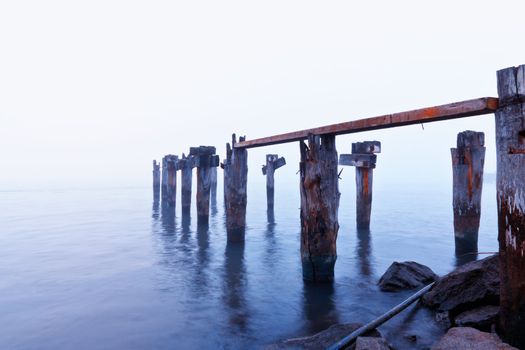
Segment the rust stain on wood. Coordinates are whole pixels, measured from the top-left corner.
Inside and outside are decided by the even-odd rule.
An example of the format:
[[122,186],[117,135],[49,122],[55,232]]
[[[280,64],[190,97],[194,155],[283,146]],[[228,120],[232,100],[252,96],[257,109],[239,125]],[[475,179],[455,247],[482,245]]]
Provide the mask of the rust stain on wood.
[[483,97],[449,104],[431,107],[374,117],[362,119],[297,131],[235,143],[233,148],[251,148],[303,140],[307,138],[309,134],[320,135],[326,135],[331,134],[336,135],[360,132],[423,123],[488,114],[493,113],[498,107],[498,98],[490,97]]

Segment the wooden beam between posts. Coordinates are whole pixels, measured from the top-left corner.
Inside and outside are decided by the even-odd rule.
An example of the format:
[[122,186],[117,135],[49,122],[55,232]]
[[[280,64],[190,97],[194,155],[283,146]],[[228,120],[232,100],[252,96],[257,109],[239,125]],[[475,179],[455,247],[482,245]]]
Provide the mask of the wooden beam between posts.
[[525,65],[501,70],[497,72],[498,90],[500,105],[496,113],[497,184],[498,220],[499,258],[500,264],[500,326],[504,340],[510,344],[521,349],[525,349],[525,198]]
[[485,155],[484,138],[484,133],[472,131],[465,131],[458,134],[457,141],[457,148],[451,148],[453,176],[453,201],[454,223],[455,245],[457,255],[463,255],[467,253],[473,253],[477,252],[478,233],[480,220],[481,206],[481,199],[483,179],[483,171]]
[[233,148],[250,148],[297,141],[306,139],[309,134],[322,135],[339,135],[388,128],[453,119],[480,115],[494,113],[498,106],[498,99],[491,97],[485,97],[432,107],[362,119],[293,132],[236,143]]
[[333,281],[334,268],[337,257],[336,241],[339,228],[338,219],[338,211],[340,194],[338,189],[337,154],[335,143],[335,135],[326,135],[320,136],[308,135],[308,146],[301,140],[300,145],[301,160],[300,165],[301,223],[301,255],[303,275],[303,279],[311,281]]

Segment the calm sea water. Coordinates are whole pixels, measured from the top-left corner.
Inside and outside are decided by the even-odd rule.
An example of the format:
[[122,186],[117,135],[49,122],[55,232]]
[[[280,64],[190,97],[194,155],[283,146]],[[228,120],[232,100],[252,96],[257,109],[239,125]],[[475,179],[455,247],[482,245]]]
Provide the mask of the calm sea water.
[[[181,220],[179,204],[174,215],[153,202],[150,187],[138,188],[0,192],[0,349],[255,349],[286,338],[312,334],[338,322],[367,322],[406,298],[410,293],[381,293],[376,286],[377,280],[393,261],[413,260],[427,265],[439,274],[449,272],[458,262],[454,254],[451,200],[451,189],[447,186],[384,186],[375,188],[371,230],[369,234],[355,232],[355,195],[350,182],[341,186],[340,225],[335,283],[315,285],[302,282],[299,252],[299,197],[297,184],[277,186],[274,223],[267,221],[264,187],[250,186],[247,218],[248,226],[245,244],[226,244],[221,187],[207,227],[197,227],[195,213],[190,220]],[[432,321],[431,312],[413,305],[379,329],[399,349],[422,348],[431,344],[442,332]],[[484,188],[482,220],[479,241],[479,251],[497,250],[495,194],[494,184],[487,183]],[[417,335],[419,339],[415,344],[405,338],[409,335]]]

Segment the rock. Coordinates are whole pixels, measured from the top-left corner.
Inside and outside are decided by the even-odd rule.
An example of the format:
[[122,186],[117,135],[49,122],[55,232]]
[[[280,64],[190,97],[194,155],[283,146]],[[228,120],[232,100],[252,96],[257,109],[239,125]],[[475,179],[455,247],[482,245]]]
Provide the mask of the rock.
[[472,327],[476,328],[480,330],[490,331],[492,325],[497,323],[499,312],[499,306],[490,305],[486,305],[481,307],[466,311],[462,313],[455,317],[454,321],[455,325],[465,327],[465,326]]
[[438,280],[431,290],[423,296],[421,300],[427,306],[442,311],[450,311],[454,310],[456,314],[465,310],[479,305],[496,304],[499,302],[499,271],[498,256],[494,255],[483,259],[465,264]]
[[394,262],[387,270],[380,279],[378,283],[381,290],[384,291],[397,291],[405,289],[413,289],[418,287],[422,287],[438,279],[438,277],[431,269],[424,265],[411,261],[405,262]]
[[358,337],[356,341],[355,348],[355,350],[389,350],[391,349],[387,342],[384,339],[376,337]]
[[[327,329],[311,336],[296,338],[285,340],[276,344],[272,344],[265,348],[267,350],[296,349],[314,350],[315,349],[324,349],[351,333],[363,325],[359,323],[350,323],[346,324],[339,324],[333,325]],[[381,335],[376,329],[370,332],[365,334],[368,337],[381,337]],[[352,345],[349,349],[353,349]]]
[[520,350],[502,342],[496,334],[483,332],[469,327],[456,327],[448,330],[448,332],[444,335],[440,341],[431,348],[433,350]]

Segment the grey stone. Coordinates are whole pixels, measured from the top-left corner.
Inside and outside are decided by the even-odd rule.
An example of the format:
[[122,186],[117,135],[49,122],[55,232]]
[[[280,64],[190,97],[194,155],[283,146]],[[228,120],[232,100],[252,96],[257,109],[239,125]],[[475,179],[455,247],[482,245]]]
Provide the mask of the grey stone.
[[387,342],[384,339],[375,337],[358,337],[356,341],[355,348],[355,350],[389,350],[391,349]]
[[502,342],[496,334],[483,332],[473,328],[467,327],[456,327],[448,330],[448,332],[442,337],[440,341],[431,348],[433,350],[520,350]]
[[422,287],[438,279],[438,277],[431,269],[424,265],[411,261],[405,262],[393,262],[380,279],[378,283],[381,290],[384,291],[397,291],[407,289],[413,289],[418,287]]
[[477,328],[477,329],[489,331],[493,324],[497,323],[499,312],[499,306],[490,305],[486,305],[481,307],[469,310],[462,313],[455,317],[454,321],[457,326],[465,326]]
[[[325,349],[362,326],[364,324],[356,323],[349,323],[347,324],[339,324],[333,325],[325,330],[311,336],[290,339],[274,344],[270,345],[265,348],[266,350],[297,349],[308,350],[321,349]],[[365,335],[369,337],[381,337],[381,334],[377,330],[373,330]],[[348,349],[353,349],[353,345]]]
[[460,312],[478,305],[495,304],[499,302],[499,271],[498,256],[494,255],[483,259],[465,264],[439,279],[430,291],[423,296],[421,300],[427,306],[442,311],[449,311]]

